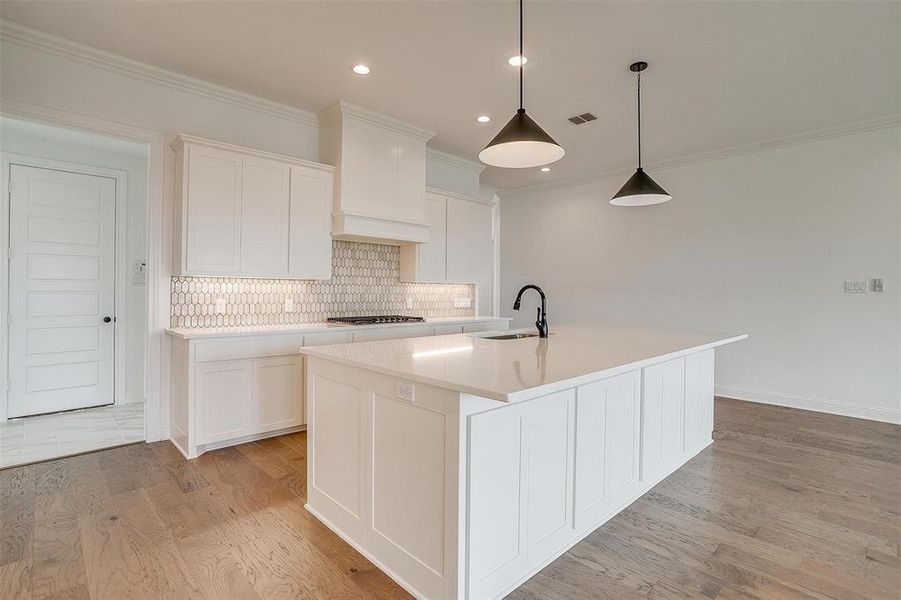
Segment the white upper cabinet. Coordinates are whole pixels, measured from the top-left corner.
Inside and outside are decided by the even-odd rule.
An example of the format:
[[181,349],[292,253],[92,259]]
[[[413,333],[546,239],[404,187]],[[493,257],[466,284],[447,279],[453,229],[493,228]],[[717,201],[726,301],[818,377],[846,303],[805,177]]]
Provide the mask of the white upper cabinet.
[[241,157],[229,152],[201,146],[186,146],[184,150],[179,172],[184,203],[182,208],[184,260],[183,270],[214,275],[223,274],[233,275],[240,272],[241,206]]
[[490,283],[493,270],[493,246],[492,207],[484,203],[456,196],[451,196],[436,190],[426,192],[426,221],[431,229],[431,240],[427,243],[402,245],[400,256],[400,279],[406,282],[454,282],[484,284]]
[[424,242],[429,240],[429,228],[425,221],[425,181],[426,143],[435,133],[343,102],[320,114],[320,153],[322,160],[337,165],[332,233],[338,238],[386,242]]
[[241,224],[241,271],[242,275],[285,276],[288,270],[289,196],[290,167],[286,164],[253,157],[243,157],[241,196],[242,215]]
[[296,166],[291,168],[290,212],[289,278],[330,279],[332,271],[332,249],[331,220],[333,189],[333,174],[327,171]]
[[176,171],[179,200],[175,273],[185,275],[222,275],[256,277],[287,277],[307,279],[326,279],[331,277],[331,228],[330,217],[334,174],[332,167],[189,136],[179,136],[174,146],[177,153]]

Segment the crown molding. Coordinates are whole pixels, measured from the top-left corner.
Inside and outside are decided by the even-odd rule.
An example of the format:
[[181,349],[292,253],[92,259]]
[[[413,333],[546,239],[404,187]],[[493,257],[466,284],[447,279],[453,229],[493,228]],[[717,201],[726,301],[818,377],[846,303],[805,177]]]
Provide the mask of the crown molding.
[[[672,159],[646,164],[646,170],[657,172],[762,152],[774,149],[867,132],[901,126],[901,113],[842,125],[814,130],[802,133],[711,151],[703,152]],[[534,193],[582,186],[614,180],[624,180],[634,172],[634,167],[567,178],[544,183],[525,186],[497,192],[500,197],[507,198]]]
[[319,116],[319,124],[324,125],[336,122],[340,119],[349,118],[383,128],[389,129],[401,134],[416,138],[424,143],[436,135],[436,132],[407,123],[398,119],[369,110],[348,102],[341,100],[335,104],[321,112]]
[[432,148],[427,148],[427,159],[436,162],[459,169],[467,171],[477,175],[485,169],[486,165],[473,161]]
[[318,120],[315,113],[266,99],[230,88],[168,70],[75,42],[9,21],[0,20],[0,42],[6,43],[67,58],[122,75],[161,85],[198,96],[219,101],[272,116],[312,126],[318,126]]

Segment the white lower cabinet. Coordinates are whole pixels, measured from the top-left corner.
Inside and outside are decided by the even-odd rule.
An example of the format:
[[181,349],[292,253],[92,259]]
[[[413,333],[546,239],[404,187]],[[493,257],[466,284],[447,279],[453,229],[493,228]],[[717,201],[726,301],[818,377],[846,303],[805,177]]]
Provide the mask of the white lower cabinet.
[[670,462],[678,459],[683,448],[685,388],[685,358],[679,358],[647,367],[643,371],[643,394],[642,417],[643,425],[641,478],[645,480],[652,478],[658,473],[665,471],[670,467]]
[[302,356],[285,356],[252,360],[253,389],[252,402],[253,409],[252,420],[252,433],[262,433],[301,425],[305,422],[302,390],[303,380]]
[[495,330],[509,328],[507,320],[488,320],[469,323],[418,324],[355,330],[351,328],[302,334],[296,333],[174,340],[172,359],[173,366],[170,439],[190,459],[208,450],[290,431],[306,425],[304,358],[297,353],[301,346],[310,346]]
[[252,407],[251,362],[246,360],[221,361],[199,364],[195,367],[195,395],[197,402],[197,416],[196,431],[198,444],[207,444],[249,435],[252,431]]

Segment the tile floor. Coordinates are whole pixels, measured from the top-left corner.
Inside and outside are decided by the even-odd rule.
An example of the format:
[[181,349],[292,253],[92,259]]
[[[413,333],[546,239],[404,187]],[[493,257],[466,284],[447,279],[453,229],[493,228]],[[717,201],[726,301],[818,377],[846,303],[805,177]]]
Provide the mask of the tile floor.
[[144,404],[139,402],[49,415],[13,419],[0,424],[0,469],[16,465],[26,464],[144,440]]

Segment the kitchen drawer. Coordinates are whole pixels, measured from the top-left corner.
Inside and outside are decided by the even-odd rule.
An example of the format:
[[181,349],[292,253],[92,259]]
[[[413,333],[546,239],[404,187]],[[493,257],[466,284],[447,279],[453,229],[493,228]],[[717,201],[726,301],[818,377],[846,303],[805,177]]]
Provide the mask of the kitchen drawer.
[[463,332],[463,326],[460,324],[445,324],[443,325],[437,325],[433,326],[433,335],[442,335],[459,334]]
[[432,326],[424,326],[409,327],[409,326],[394,328],[384,328],[354,331],[353,334],[353,341],[356,342],[380,340],[406,338],[428,336],[432,335]]
[[299,334],[287,334],[285,335],[276,335],[254,336],[201,340],[195,341],[195,362],[200,363],[214,361],[265,357],[270,356],[297,355],[305,337]]
[[505,330],[509,329],[509,321],[487,321],[485,322],[463,324],[463,333],[470,333]]
[[304,346],[314,346],[336,344],[349,343],[353,341],[353,332],[348,330],[346,331],[341,331],[317,333],[308,334],[304,336]]

